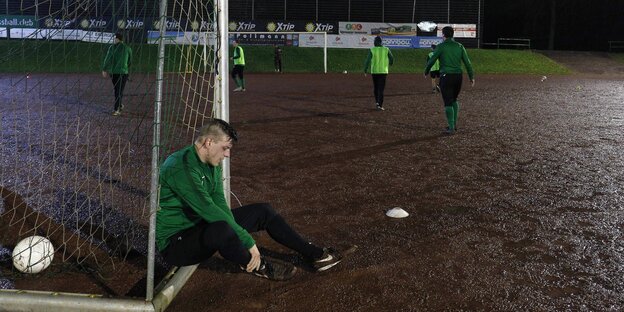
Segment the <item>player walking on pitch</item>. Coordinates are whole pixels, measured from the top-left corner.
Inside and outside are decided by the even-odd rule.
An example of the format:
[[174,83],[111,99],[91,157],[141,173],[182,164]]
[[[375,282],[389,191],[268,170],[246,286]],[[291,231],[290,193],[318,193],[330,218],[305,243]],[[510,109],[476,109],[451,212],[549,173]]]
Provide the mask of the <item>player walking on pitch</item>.
[[245,61],[245,57],[243,48],[239,44],[239,40],[234,40],[232,44],[234,48],[233,55],[230,60],[233,60],[234,66],[231,74],[237,86],[233,91],[236,92],[242,91],[246,91],[245,84],[244,75]]
[[448,123],[448,127],[444,133],[450,135],[454,134],[456,129],[459,107],[457,99],[460,92],[463,78],[461,63],[463,62],[467,70],[472,87],[475,82],[473,69],[464,46],[453,39],[454,31],[452,27],[446,25],[442,30],[444,41],[438,45],[427,63],[424,73],[425,78],[437,60],[440,59],[440,87],[445,107],[445,113]]
[[125,87],[128,77],[128,68],[130,67],[132,60],[132,49],[123,42],[123,35],[120,33],[115,33],[114,44],[110,46],[104,59],[102,66],[102,75],[105,79],[110,76],[113,84],[115,100],[113,115],[116,116],[120,115],[123,108],[122,100]]
[[221,162],[225,157],[229,157],[232,146],[237,140],[237,133],[228,123],[219,119],[212,119],[200,129],[198,136],[194,143],[170,155],[160,168],[160,205],[157,215],[156,230],[157,246],[166,261],[172,265],[181,266],[199,263],[209,258],[218,251],[223,258],[239,265],[242,270],[271,280],[285,280],[291,278],[297,270],[292,264],[274,261],[262,257],[250,233],[264,230],[277,242],[297,252],[310,261],[313,268],[317,271],[324,271],[339,263],[342,258],[342,254],[331,248],[321,248],[305,240],[274,210],[270,204],[262,203],[247,205],[230,210],[224,196]]
[[382,46],[382,38],[378,36],[374,40],[374,47],[370,49],[365,62],[364,71],[365,75],[370,72],[372,76],[376,106],[377,110],[385,110],[383,106],[385,85],[387,76],[389,71],[389,66],[393,65],[394,58],[389,48]]
[[[438,81],[440,76],[440,70],[439,60],[437,60],[431,68],[430,74],[432,87],[432,93],[436,93],[440,90]],[[429,53],[427,57],[426,62],[428,62],[433,54],[434,49],[435,51],[436,45],[434,44],[431,45],[432,52]]]
[[281,73],[282,73],[283,69],[282,68],[282,48],[276,44],[274,44],[274,61],[275,71]]

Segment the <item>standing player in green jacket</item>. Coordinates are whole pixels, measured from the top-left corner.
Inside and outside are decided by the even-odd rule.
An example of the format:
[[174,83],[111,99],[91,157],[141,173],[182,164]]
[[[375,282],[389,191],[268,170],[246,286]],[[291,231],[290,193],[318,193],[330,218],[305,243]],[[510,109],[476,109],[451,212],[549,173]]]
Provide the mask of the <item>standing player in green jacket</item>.
[[394,59],[392,54],[387,47],[382,46],[382,38],[378,36],[374,38],[374,47],[370,49],[365,62],[364,71],[365,74],[370,72],[372,76],[374,88],[374,93],[377,110],[385,110],[383,106],[385,85],[387,76],[389,71],[389,67],[393,64]]
[[230,60],[233,60],[234,66],[231,74],[237,86],[233,91],[237,92],[242,91],[246,91],[245,84],[244,75],[245,61],[245,57],[243,48],[239,44],[239,40],[234,40],[232,44],[234,48],[233,55]]
[[110,46],[104,59],[102,66],[102,75],[105,79],[110,76],[113,84],[114,90],[115,101],[113,115],[116,116],[120,115],[123,108],[122,100],[123,98],[123,94],[128,77],[128,68],[130,67],[132,60],[132,49],[123,42],[123,35],[120,33],[115,33],[114,44]]
[[444,133],[449,135],[454,134],[456,130],[459,107],[457,99],[460,92],[463,78],[462,61],[465,66],[472,86],[475,84],[473,68],[463,45],[453,40],[454,32],[453,27],[447,26],[442,29],[444,41],[437,46],[427,64],[424,72],[426,77],[432,67],[439,58],[440,62],[440,86],[445,108],[445,112],[448,124],[448,127]]
[[321,248],[305,240],[287,224],[285,220],[267,203],[250,204],[230,210],[224,196],[221,161],[230,155],[230,151],[237,139],[237,133],[228,123],[219,119],[212,119],[201,128],[194,143],[170,155],[160,168],[160,206],[157,213],[156,232],[157,248],[168,263],[177,266],[197,264],[209,258],[218,251],[223,258],[239,265],[241,269],[258,276],[274,280],[284,280],[293,276],[297,269],[291,264],[271,261],[262,257],[250,233],[264,230],[277,242],[297,252],[309,260],[313,268],[318,271],[324,271],[341,262],[342,254],[330,248]]

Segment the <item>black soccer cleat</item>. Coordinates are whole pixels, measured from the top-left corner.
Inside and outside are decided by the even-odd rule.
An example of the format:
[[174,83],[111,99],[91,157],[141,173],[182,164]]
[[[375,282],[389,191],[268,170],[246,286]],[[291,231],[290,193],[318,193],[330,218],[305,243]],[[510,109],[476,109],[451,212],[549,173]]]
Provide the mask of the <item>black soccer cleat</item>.
[[[284,281],[290,279],[295,275],[297,268],[291,264],[278,261],[270,261],[262,257],[261,263],[259,268],[247,273],[253,274],[253,275],[271,280],[280,281]],[[247,272],[243,267],[240,268]]]
[[317,272],[321,272],[331,268],[341,262],[343,257],[341,253],[337,251],[332,248],[323,248],[323,255],[319,258],[313,261],[313,267]]

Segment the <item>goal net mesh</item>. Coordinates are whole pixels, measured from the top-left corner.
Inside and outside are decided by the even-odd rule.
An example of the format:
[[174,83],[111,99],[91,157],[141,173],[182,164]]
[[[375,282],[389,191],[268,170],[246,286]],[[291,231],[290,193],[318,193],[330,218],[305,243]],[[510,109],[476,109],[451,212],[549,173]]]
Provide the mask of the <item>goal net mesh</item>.
[[[164,70],[162,84],[161,161],[173,150],[191,143],[196,129],[213,116],[216,58],[217,47],[213,1],[193,0],[168,0],[165,32],[160,36],[159,1],[97,0],[19,0],[20,6],[9,13],[14,23],[0,30],[8,39],[0,41],[0,124],[0,260],[8,265],[0,266],[0,287],[91,293],[105,292],[111,295],[127,295],[135,283],[146,277],[148,241],[150,182],[157,77],[159,59],[158,44],[162,39],[165,44]],[[10,266],[12,248],[19,240],[32,235],[40,235],[50,239],[56,251],[51,266],[39,275],[47,283],[37,283]],[[112,80],[102,76],[102,63],[116,33],[121,33],[133,53],[119,117],[112,114],[115,100]],[[57,277],[68,273],[88,275],[87,280],[95,280],[92,288]]]

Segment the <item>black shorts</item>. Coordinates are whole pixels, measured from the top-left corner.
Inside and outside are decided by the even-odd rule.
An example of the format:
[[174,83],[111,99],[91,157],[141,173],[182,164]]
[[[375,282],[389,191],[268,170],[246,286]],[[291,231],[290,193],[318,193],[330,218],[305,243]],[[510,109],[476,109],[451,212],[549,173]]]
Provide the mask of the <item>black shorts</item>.
[[430,77],[433,78],[439,78],[440,76],[440,72],[439,70],[437,71],[430,71]]
[[441,92],[445,107],[446,106],[452,106],[453,102],[457,101],[457,99],[461,90],[463,77],[462,74],[443,74],[440,79],[440,84]]
[[[220,221],[212,223],[201,221],[195,226],[178,233],[169,238],[169,244],[161,253],[165,261],[171,265],[180,266],[190,265],[202,262],[209,258],[218,251],[226,253],[221,255],[225,258],[240,265],[244,265],[249,262],[250,256],[247,248],[243,247],[242,243],[232,228],[224,221]],[[264,230],[268,221],[277,215],[277,214],[270,204],[258,203],[232,209],[232,213],[237,224],[250,233],[256,232],[260,230]]]
[[237,75],[239,77],[237,78],[243,79],[244,73],[243,75],[245,66],[243,65],[234,65],[231,75],[232,75],[232,78],[236,79]]

